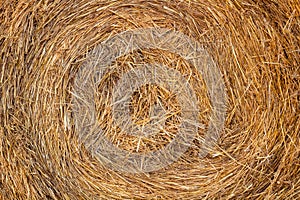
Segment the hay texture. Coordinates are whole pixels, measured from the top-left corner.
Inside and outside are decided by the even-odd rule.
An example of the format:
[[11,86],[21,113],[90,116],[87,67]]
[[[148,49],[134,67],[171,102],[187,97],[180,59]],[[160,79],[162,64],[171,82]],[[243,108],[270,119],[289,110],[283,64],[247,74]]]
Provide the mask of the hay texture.
[[[0,0],[0,195],[0,199],[300,199],[300,4],[299,0],[260,1],[256,0],[196,0],[192,1],[140,0],[109,1],[105,0],[41,0]],[[80,130],[90,113],[78,113],[76,98],[95,102],[91,108],[104,137],[116,147],[129,154],[144,155],[164,148],[180,134],[181,124],[192,116],[183,112],[199,110],[193,117],[197,119],[197,130],[193,132],[185,126],[184,131],[194,134],[191,141],[188,135],[182,139],[191,143],[188,147],[179,143],[174,152],[183,152],[175,159],[156,169],[157,159],[138,170],[118,170],[124,160],[114,157],[115,163],[106,162],[101,156],[103,152],[98,149],[99,139],[93,128]],[[121,55],[113,55],[109,52],[99,60],[99,49],[103,43],[116,35],[137,30],[152,30],[169,30],[193,39],[209,56],[202,66],[215,66],[221,78],[205,78],[205,73],[200,73],[196,66],[178,52],[187,52],[178,43],[181,39],[160,41],[161,48],[152,47],[136,49]],[[165,81],[186,79],[191,91],[184,89],[182,97],[163,84],[144,84],[137,89],[133,89],[128,102],[119,101],[120,105],[130,104],[128,108],[132,123],[140,127],[146,127],[152,121],[150,112],[165,111],[153,121],[159,129],[148,129],[142,135],[132,134],[134,130],[127,127],[123,115],[114,117],[112,100],[115,92],[123,95],[124,90],[115,89],[118,81],[130,74],[142,74],[146,79],[160,63],[158,72]],[[89,79],[88,66],[95,66],[111,56],[116,56],[114,62],[102,67],[95,85],[82,87]],[[221,79],[226,96],[217,96],[215,103],[212,99],[212,80],[221,84]],[[218,134],[206,139],[211,121],[220,122],[213,125]],[[222,111],[214,109],[220,103],[217,99],[226,99]],[[130,88],[134,82],[125,81],[122,88]],[[145,41],[155,38],[155,32],[149,33]],[[173,45],[173,51],[168,51],[163,45]],[[79,95],[89,92],[89,100]],[[179,81],[176,85],[180,89],[186,87]],[[114,118],[124,122],[116,125]],[[150,71],[140,71],[147,65]],[[90,105],[83,100],[81,105]],[[223,112],[227,115],[213,115]]]

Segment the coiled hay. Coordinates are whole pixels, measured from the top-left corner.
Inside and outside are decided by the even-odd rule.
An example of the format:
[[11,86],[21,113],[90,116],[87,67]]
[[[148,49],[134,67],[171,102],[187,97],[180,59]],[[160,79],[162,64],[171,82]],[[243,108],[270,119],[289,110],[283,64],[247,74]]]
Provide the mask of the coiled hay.
[[[226,0],[167,1],[163,0],[124,0],[120,1],[92,0],[1,0],[0,5],[0,140],[0,199],[275,199],[300,199],[300,52],[300,2],[296,0]],[[226,93],[226,118],[216,144],[209,146],[206,154],[199,156],[214,108],[205,76],[178,53],[154,47],[135,50],[120,56],[110,65],[98,85],[93,88],[97,121],[111,143],[126,152],[144,154],[163,148],[178,135],[182,108],[180,98],[160,84],[145,84],[132,92],[130,112],[134,123],[140,126],[150,123],[149,114],[154,104],[160,102],[160,109],[168,110],[170,115],[162,115],[158,120],[163,120],[163,131],[143,137],[122,132],[119,127],[113,125],[111,97],[117,81],[129,71],[138,69],[142,66],[159,63],[169,70],[175,70],[188,80],[197,101],[199,128],[188,149],[176,160],[158,169],[138,173],[120,171],[106,165],[82,139],[74,107],[74,100],[77,76],[104,41],[124,32],[140,29],[148,29],[152,27],[177,31],[198,42],[211,58],[220,72]],[[192,99],[192,95],[184,99]]]

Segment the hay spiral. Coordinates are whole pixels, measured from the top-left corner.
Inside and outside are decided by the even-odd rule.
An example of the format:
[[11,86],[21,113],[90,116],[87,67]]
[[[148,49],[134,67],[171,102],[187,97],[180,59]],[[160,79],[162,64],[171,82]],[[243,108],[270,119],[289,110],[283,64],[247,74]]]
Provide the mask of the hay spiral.
[[[218,0],[172,1],[160,0],[146,1],[140,0],[108,1],[69,0],[19,1],[3,0],[0,6],[0,97],[0,199],[265,199],[300,199],[300,88],[300,4],[298,0],[281,1],[233,0],[224,1]],[[132,50],[123,54],[108,54],[99,60],[99,48],[106,41],[128,31],[153,29],[174,31],[196,41],[212,60],[220,73],[226,94],[226,116],[219,135],[212,145],[206,146],[207,151],[201,156],[205,143],[206,134],[214,115],[214,105],[210,91],[212,85],[196,65],[180,54],[180,47],[176,46],[177,52],[155,46]],[[85,92],[91,95],[81,103],[94,112],[94,121],[112,145],[128,153],[143,155],[165,148],[180,135],[180,125],[189,114],[183,115],[191,106],[195,111],[197,131],[193,131],[193,140],[182,140],[190,143],[179,156],[154,170],[125,171],[113,167],[115,163],[107,163],[101,158],[104,150],[98,151],[93,147],[99,148],[98,132],[88,131],[93,137],[82,135],[81,127],[89,113],[76,113],[76,99]],[[142,74],[149,81],[154,69],[158,69],[162,82],[151,84],[135,82],[140,87],[131,89],[127,104],[112,104],[112,99],[121,100],[126,93],[115,89],[130,87],[128,79]],[[96,75],[95,83],[82,88],[82,83],[88,80],[90,71],[85,71],[87,64],[95,66],[115,55],[115,60],[109,65],[93,69]],[[130,115],[133,126],[127,126],[124,115],[114,114],[117,107],[128,104],[126,113]],[[170,78],[178,81],[175,85],[183,86],[183,80],[188,80],[182,96],[172,90]],[[134,127],[148,127],[146,136],[132,135]],[[151,111],[162,114],[157,116],[158,120],[153,122],[157,134],[152,134]],[[97,75],[98,68],[104,70]],[[160,163],[151,161],[155,165]]]

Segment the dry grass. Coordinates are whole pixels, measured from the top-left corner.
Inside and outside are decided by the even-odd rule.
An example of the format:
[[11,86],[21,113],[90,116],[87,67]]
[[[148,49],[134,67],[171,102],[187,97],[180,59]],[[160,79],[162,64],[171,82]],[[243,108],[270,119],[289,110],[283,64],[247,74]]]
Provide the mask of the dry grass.
[[[261,199],[300,199],[300,21],[300,0],[259,1],[255,0],[209,0],[179,1],[153,0],[148,1],[136,0],[113,1],[101,0],[90,1],[86,0],[45,0],[41,1],[27,0],[0,0],[0,148],[0,199]],[[199,132],[194,144],[182,158],[173,164],[156,172],[136,174],[122,173],[106,168],[79,143],[73,120],[71,94],[74,75],[83,64],[89,52],[109,36],[126,30],[147,27],[160,27],[178,30],[196,39],[209,51],[222,73],[227,89],[228,102],[227,115],[225,127],[217,146],[204,158],[200,159],[197,154],[203,130]],[[112,130],[108,103],[100,96],[109,92],[115,77],[113,73],[119,73],[142,62],[149,63],[160,62],[183,73],[193,70],[191,66],[175,54],[157,49],[145,49],[119,58],[115,64],[115,70],[98,89],[97,108],[99,112],[98,119],[107,130],[107,135],[124,150],[135,151],[138,144],[135,137],[119,134],[120,131]],[[176,98],[162,88],[155,86],[145,86],[133,96],[133,113],[137,122],[145,117],[139,106],[149,107],[157,95],[165,106],[173,106],[175,114],[178,110]],[[189,82],[197,92],[200,111],[199,120],[204,124],[208,124],[210,109],[209,102],[201,75]],[[164,146],[176,133],[176,113],[167,126],[172,135],[159,134],[142,142],[139,151],[146,152]],[[146,95],[144,102],[140,102],[140,96]]]

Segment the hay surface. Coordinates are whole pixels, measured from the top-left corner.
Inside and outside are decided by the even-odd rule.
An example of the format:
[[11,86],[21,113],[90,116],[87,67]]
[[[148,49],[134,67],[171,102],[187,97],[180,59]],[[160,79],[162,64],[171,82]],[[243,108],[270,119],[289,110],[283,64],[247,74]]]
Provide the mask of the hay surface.
[[[300,199],[300,26],[300,2],[296,0],[261,1],[253,0],[216,0],[174,1],[156,0],[152,1],[133,0],[115,1],[61,0],[25,1],[1,0],[0,6],[0,199],[259,199]],[[78,140],[72,113],[72,85],[75,74],[83,64],[89,52],[108,37],[126,30],[149,27],[159,27],[177,30],[196,39],[207,49],[221,71],[227,88],[228,103],[225,127],[217,146],[204,158],[197,157],[203,132],[200,131],[192,146],[178,161],[167,167],[158,171],[144,174],[131,174],[118,172],[107,168],[98,161]],[[156,49],[137,52],[118,58],[114,66],[119,72],[142,62],[159,62],[179,70],[183,73],[193,69],[177,55]],[[149,106],[159,95],[166,105],[173,105],[176,113],[176,98],[168,97],[169,93],[162,88],[151,86],[145,86],[133,96],[133,114],[138,120],[147,118],[137,105]],[[204,125],[208,123],[210,110],[209,99],[206,95],[205,84],[200,76],[191,83],[196,91],[201,111],[199,119]],[[114,131],[107,131],[108,135],[115,144],[128,151],[135,151],[137,146],[136,138],[125,135],[110,134]],[[172,135],[159,134],[149,140],[143,142],[138,151],[146,152],[163,146],[172,139]],[[107,77],[107,81],[99,86],[98,95],[109,91],[113,78]],[[98,98],[99,121],[108,107],[103,99]],[[176,134],[176,117],[170,120],[169,130]],[[110,117],[105,116],[104,126],[109,126]],[[140,102],[140,96],[150,97]]]

